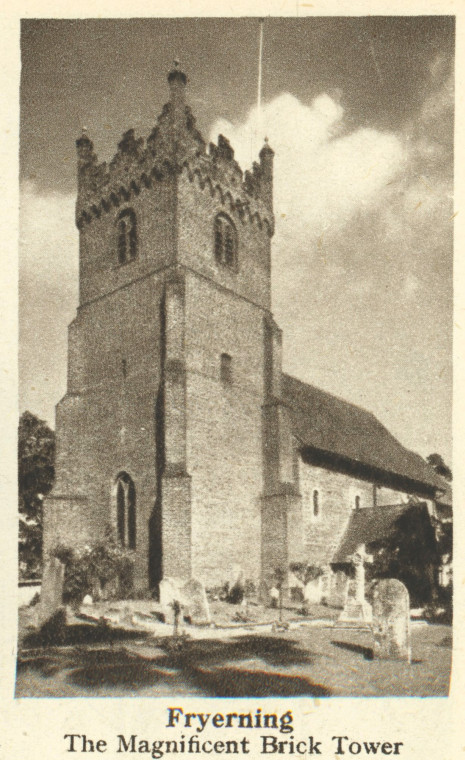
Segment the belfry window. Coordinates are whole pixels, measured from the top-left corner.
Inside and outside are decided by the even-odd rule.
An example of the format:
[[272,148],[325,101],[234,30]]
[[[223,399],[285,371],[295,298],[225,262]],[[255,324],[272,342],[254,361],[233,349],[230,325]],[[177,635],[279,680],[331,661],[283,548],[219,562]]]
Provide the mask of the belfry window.
[[123,472],[118,477],[116,483],[116,503],[117,531],[119,540],[122,546],[131,549],[136,549],[136,496],[134,483],[131,477],[127,473]]
[[117,218],[116,224],[117,232],[118,263],[123,264],[127,263],[135,259],[137,254],[137,241],[136,216],[134,210],[129,208],[121,211]]
[[215,258],[216,262],[225,266],[231,269],[237,269],[237,235],[235,227],[231,219],[226,214],[219,214],[215,217],[214,228],[214,242]]

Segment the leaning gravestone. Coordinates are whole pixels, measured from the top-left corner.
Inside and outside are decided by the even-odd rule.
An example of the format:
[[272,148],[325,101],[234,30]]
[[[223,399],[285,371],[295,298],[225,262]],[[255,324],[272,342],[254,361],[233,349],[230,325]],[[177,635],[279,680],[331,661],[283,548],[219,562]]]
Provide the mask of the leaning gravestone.
[[395,579],[382,579],[375,582],[373,586],[372,611],[373,616],[374,652],[374,657],[378,659],[400,660],[410,662],[411,658],[409,592],[403,583]]
[[204,585],[197,579],[191,578],[181,589],[182,598],[181,603],[186,605],[188,614],[193,623],[202,624],[209,624],[211,621],[209,606]]
[[49,620],[62,605],[65,566],[57,557],[51,557],[47,562],[44,569],[40,597],[40,602],[38,606],[38,623],[39,627]]

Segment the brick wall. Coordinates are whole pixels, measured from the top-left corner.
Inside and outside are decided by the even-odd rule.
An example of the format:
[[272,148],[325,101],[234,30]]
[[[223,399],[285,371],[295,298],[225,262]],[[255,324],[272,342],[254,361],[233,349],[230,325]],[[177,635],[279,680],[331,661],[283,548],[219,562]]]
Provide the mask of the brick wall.
[[[163,179],[154,180],[149,188],[142,185],[139,195],[132,194],[132,198],[116,207],[112,206],[107,212],[102,212],[99,218],[93,217],[91,222],[83,224],[80,234],[80,304],[86,303],[163,267],[174,263],[176,235],[176,178],[169,176]],[[124,208],[132,208],[136,214],[137,224],[137,259],[126,265],[118,265],[118,255],[116,221],[119,214]]]
[[[69,329],[73,336],[69,346],[69,387],[74,390],[62,400],[57,408],[57,476],[53,494],[73,497],[86,495],[87,501],[80,507],[82,523],[91,526],[94,539],[102,535],[107,524],[116,525],[115,481],[121,471],[127,472],[134,481],[136,492],[136,539],[137,543],[136,582],[140,587],[148,584],[148,539],[149,521],[156,499],[156,476],[155,405],[160,382],[160,306],[164,283],[160,276],[155,275],[126,286],[80,309],[77,318]],[[50,521],[45,529],[47,545],[59,540],[59,517]],[[58,513],[66,526],[66,498]],[[73,541],[74,530],[66,529],[68,542]]]
[[[373,487],[371,483],[306,463],[299,457],[298,474],[300,492],[302,496],[303,527],[309,563],[316,565],[327,564],[331,560],[334,550],[340,542],[355,504],[355,496],[360,495],[361,508],[373,506]],[[318,490],[319,498],[319,513],[316,518],[313,513],[313,491]]]
[[[228,202],[222,203],[219,190],[211,194],[210,185],[206,183],[202,190],[196,175],[191,182],[185,169],[179,178],[177,217],[178,221],[178,259],[181,264],[194,269],[200,274],[233,292],[267,309],[271,308],[271,296],[270,275],[271,269],[270,246],[270,236],[266,225],[260,226],[256,219],[252,221],[246,216],[240,217],[237,211],[232,210]],[[238,265],[236,272],[216,263],[214,255],[214,218],[220,211],[229,215],[236,227],[238,244]],[[233,197],[241,196],[241,190],[232,188]],[[243,196],[244,201],[251,200]]]
[[94,513],[89,508],[88,500],[84,497],[77,497],[73,498],[55,495],[47,497],[44,501],[43,538],[43,555],[44,563],[58,544],[74,548],[81,548],[93,541],[93,537],[98,526],[93,519]]
[[[260,497],[263,489],[262,476],[263,330],[262,312],[251,304],[212,285],[194,274],[186,274],[187,455],[187,470],[192,479],[192,573],[210,586],[224,582],[228,578],[231,565],[236,563],[242,566],[246,577],[258,582],[260,571]],[[220,376],[221,353],[232,356],[232,383],[224,383]]]
[[405,492],[396,490],[386,487],[376,486],[375,498],[376,506],[394,505],[408,502],[408,494]]

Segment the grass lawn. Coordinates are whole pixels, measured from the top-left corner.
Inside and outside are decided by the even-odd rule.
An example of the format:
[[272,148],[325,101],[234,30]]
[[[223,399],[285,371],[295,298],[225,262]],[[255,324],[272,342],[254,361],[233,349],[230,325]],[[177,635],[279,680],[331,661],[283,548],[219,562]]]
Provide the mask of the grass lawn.
[[314,626],[281,632],[238,631],[236,636],[227,635],[218,630],[215,638],[186,640],[180,647],[174,646],[172,637],[155,637],[151,634],[137,631],[100,631],[85,624],[69,627],[64,646],[36,646],[33,650],[34,638],[24,641],[25,648],[18,661],[16,697],[162,696],[185,695],[242,697],[291,696],[444,696],[448,695],[452,645],[452,628],[444,625],[412,626],[412,664],[371,660],[371,637],[370,632]]

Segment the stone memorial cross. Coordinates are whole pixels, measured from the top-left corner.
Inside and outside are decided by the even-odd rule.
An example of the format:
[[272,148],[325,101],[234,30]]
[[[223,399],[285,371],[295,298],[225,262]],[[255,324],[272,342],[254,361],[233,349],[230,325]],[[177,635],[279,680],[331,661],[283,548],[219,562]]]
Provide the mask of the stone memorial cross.
[[347,595],[341,615],[334,625],[337,627],[361,627],[366,628],[371,622],[371,606],[365,599],[365,563],[374,561],[372,555],[367,554],[365,550],[365,545],[361,544],[349,559],[354,566],[355,572],[355,595]]
[[367,554],[365,548],[365,543],[358,546],[356,551],[350,558],[355,570],[355,601],[361,604],[365,604],[365,563],[373,563],[373,555]]

